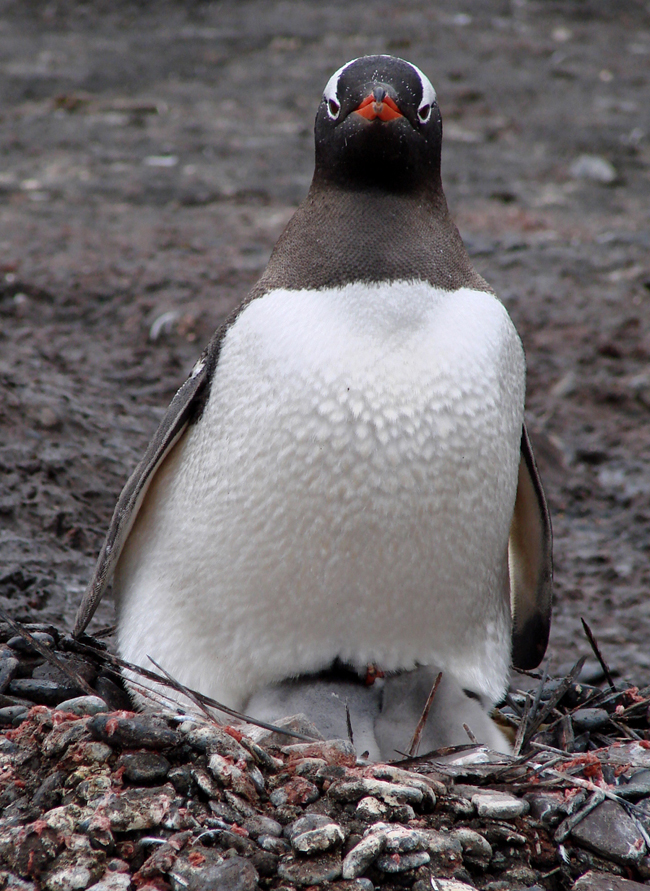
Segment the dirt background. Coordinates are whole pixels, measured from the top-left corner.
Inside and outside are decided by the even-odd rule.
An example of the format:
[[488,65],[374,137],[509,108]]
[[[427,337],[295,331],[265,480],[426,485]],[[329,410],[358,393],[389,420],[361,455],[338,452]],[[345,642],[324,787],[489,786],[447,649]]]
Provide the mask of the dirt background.
[[[312,121],[329,73],[351,58],[376,51],[402,55],[423,68],[437,89],[444,122],[443,177],[449,203],[478,269],[498,290],[521,334],[528,355],[528,419],[551,507],[555,529],[556,607],[550,650],[551,669],[562,668],[588,650],[578,617],[590,622],[611,665],[638,683],[650,683],[650,17],[648,2],[580,0],[446,0],[442,2],[223,2],[219,3],[5,2],[0,9],[0,603],[19,620],[54,622],[69,629],[120,488],[143,450],[166,406],[215,328],[261,273],[275,241],[308,187],[313,162]],[[112,621],[112,605],[108,601],[92,627]]]

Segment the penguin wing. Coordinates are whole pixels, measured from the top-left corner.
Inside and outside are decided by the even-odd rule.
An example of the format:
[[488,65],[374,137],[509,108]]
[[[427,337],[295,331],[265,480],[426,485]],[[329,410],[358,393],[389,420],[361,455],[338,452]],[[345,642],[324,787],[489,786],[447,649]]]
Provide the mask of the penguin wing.
[[546,651],[550,629],[552,596],[552,532],[550,516],[525,424],[522,430],[521,450],[516,501],[510,531],[508,550],[510,577],[511,605],[513,619],[512,642],[512,661],[515,668],[532,669],[539,665]]
[[191,374],[174,396],[144,455],[129,478],[120,495],[113,514],[109,528],[96,563],[92,579],[85,593],[76,615],[73,636],[77,637],[83,633],[101,600],[130,531],[142,504],[148,488],[162,462],[179,439],[190,422],[202,408],[211,366],[212,343],[196,364]]

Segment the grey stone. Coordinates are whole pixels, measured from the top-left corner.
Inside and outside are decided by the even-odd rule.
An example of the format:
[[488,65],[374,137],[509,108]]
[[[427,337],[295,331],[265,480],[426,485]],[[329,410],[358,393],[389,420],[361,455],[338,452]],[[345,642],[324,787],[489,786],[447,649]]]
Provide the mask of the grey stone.
[[43,877],[42,884],[47,891],[82,891],[97,881],[104,871],[105,863],[105,857],[104,853],[91,848],[88,838],[80,835],[73,835],[68,840],[66,850],[56,858]]
[[253,865],[248,861],[240,857],[233,857],[225,860],[220,864],[212,868],[209,882],[195,886],[197,891],[213,891],[217,889],[221,891],[254,891],[258,886],[258,875]]
[[492,858],[493,852],[490,843],[481,835],[477,832],[471,829],[463,827],[455,830],[451,833],[452,837],[458,840],[462,848],[463,858],[469,865],[480,868],[485,868],[489,863]]
[[290,845],[283,839],[273,836],[259,836],[257,839],[257,844],[264,850],[279,856],[288,853],[291,849]]
[[508,820],[521,816],[529,810],[528,802],[506,793],[489,790],[484,790],[472,796],[471,802],[476,808],[479,816],[493,819]]
[[582,708],[572,712],[571,719],[576,730],[580,732],[596,730],[609,722],[609,714],[605,709],[597,708]]
[[276,821],[266,816],[260,815],[256,815],[245,820],[242,827],[247,831],[252,838],[256,839],[262,836],[280,837],[284,831],[282,825]]
[[317,786],[302,777],[295,777],[271,793],[270,798],[271,803],[276,807],[280,807],[286,805],[305,805],[314,802],[319,798],[320,794]]
[[169,873],[173,891],[254,891],[258,886],[258,874],[253,865],[246,859],[236,856],[225,859],[214,849],[193,847],[193,851],[199,851],[203,859],[202,863],[195,865],[188,859],[188,854],[184,853],[178,857]]
[[81,716],[88,715],[90,716],[109,711],[109,707],[103,699],[97,696],[85,695],[66,700],[57,705],[56,709]]
[[374,823],[384,819],[387,816],[389,809],[385,804],[376,798],[371,796],[366,796],[360,800],[357,805],[355,813],[358,818],[369,823]]
[[569,170],[572,177],[579,179],[585,179],[607,185],[613,183],[617,180],[618,176],[616,169],[610,162],[601,156],[590,154],[582,154],[571,163]]
[[310,814],[299,819],[285,828],[285,834],[289,839],[295,852],[302,854],[311,855],[326,851],[341,844],[346,836],[340,826],[324,815]]
[[99,826],[104,825],[104,820],[108,821],[111,831],[124,832],[153,828],[161,824],[169,811],[171,803],[176,794],[171,784],[161,788],[146,789],[130,789],[118,795],[114,793],[108,794],[97,805],[91,823],[91,828],[95,823]]
[[4,650],[0,652],[0,693],[4,693],[8,686],[15,676],[19,665],[19,660],[13,656],[9,650]]
[[44,740],[42,746],[42,753],[48,757],[53,758],[60,757],[68,746],[72,745],[78,742],[83,738],[87,731],[85,720],[73,720],[54,727],[53,729]]
[[170,763],[164,756],[157,752],[139,752],[135,753],[126,753],[121,756],[116,766],[124,768],[124,776],[133,783],[150,783],[164,780],[168,775],[170,768]]
[[417,850],[426,850],[428,847],[428,835],[426,832],[408,828],[403,826],[392,826],[384,830],[386,839],[385,850],[389,853],[408,853]]
[[494,823],[488,823],[484,830],[484,835],[491,844],[496,845],[511,845],[517,847],[522,847],[526,844],[527,840],[525,836],[502,824]]
[[428,853],[424,851],[415,851],[403,854],[395,853],[391,854],[387,853],[382,854],[376,861],[377,868],[387,873],[400,873],[415,869],[430,862],[430,857]]
[[564,797],[557,793],[534,792],[524,796],[530,807],[530,814],[532,818],[551,826],[556,822],[559,822],[563,815],[561,808],[564,802]]
[[109,714],[99,714],[87,722],[87,728],[94,738],[113,746],[122,748],[144,748],[159,749],[177,745],[181,739],[178,733],[170,728],[164,719],[155,716],[137,715],[130,717],[119,717]]
[[633,800],[650,796],[650,770],[639,770],[631,776],[628,783],[622,783],[617,787],[616,792],[620,797]]
[[107,870],[101,880],[97,883],[89,887],[87,891],[128,891],[131,884],[131,877],[129,873],[119,872],[113,872]]
[[32,802],[35,806],[48,811],[53,808],[60,802],[65,774],[61,771],[55,771],[44,779],[37,790],[33,795]]
[[596,807],[572,829],[571,834],[575,841],[602,857],[624,865],[639,863],[646,853],[646,846],[642,836],[635,823],[620,804],[607,800]]
[[430,887],[436,891],[475,891],[473,886],[454,878],[450,879],[440,878],[431,879]]
[[[7,646],[16,651],[22,653],[34,654],[38,652],[27,639],[19,635],[7,640]],[[54,637],[47,632],[31,632],[31,635],[37,642],[50,649],[54,647],[55,643]]]
[[379,798],[387,804],[396,806],[403,804],[420,805],[425,795],[421,789],[401,784],[396,784],[370,778],[361,778],[352,780],[344,780],[331,786],[327,794],[336,800],[346,802],[353,802],[367,796]]
[[191,768],[187,765],[181,765],[170,770],[167,777],[179,794],[186,796],[190,794],[192,786],[192,773]]
[[458,837],[450,832],[443,832],[435,830],[430,830],[426,832],[427,839],[426,848],[430,854],[438,859],[448,859],[451,854],[451,859],[456,860],[460,860],[462,855],[462,846]]
[[371,866],[384,850],[386,842],[385,834],[381,832],[372,832],[364,837],[345,857],[342,867],[342,879],[349,880],[359,877]]
[[8,684],[8,694],[27,699],[35,703],[50,706],[54,706],[66,700],[79,695],[80,689],[71,683],[61,683],[47,679],[23,678],[15,678]]
[[635,882],[612,874],[595,871],[589,871],[576,880],[572,887],[571,891],[647,891],[647,885]]
[[250,763],[253,759],[251,753],[246,749],[231,735],[222,728],[214,724],[190,722],[188,721],[180,725],[179,729],[186,742],[200,751],[210,754],[215,753],[238,762]]
[[342,875],[341,857],[337,852],[333,854],[325,854],[307,859],[297,858],[292,855],[288,855],[279,861],[277,873],[280,878],[298,885],[319,885],[334,881]]
[[0,727],[7,727],[16,726],[24,721],[28,714],[29,708],[25,706],[14,705],[0,708]]

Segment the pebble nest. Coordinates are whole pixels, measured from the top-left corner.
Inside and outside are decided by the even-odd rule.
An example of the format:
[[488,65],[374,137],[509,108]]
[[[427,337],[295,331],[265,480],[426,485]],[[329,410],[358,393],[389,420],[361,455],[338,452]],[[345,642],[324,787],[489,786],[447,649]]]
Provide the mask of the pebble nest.
[[577,682],[584,659],[564,679],[542,676],[531,691],[511,694],[495,718],[512,728],[515,756],[503,756],[475,743],[383,764],[360,760],[351,740],[325,740],[305,716],[289,716],[274,730],[241,722],[228,727],[202,714],[134,713],[106,644],[86,637],[80,644],[48,625],[0,626],[0,889],[63,891],[150,889],[179,891],[326,888],[369,891],[373,888],[454,891],[476,888],[492,891],[521,888],[623,890],[650,881],[650,691],[610,681],[602,688]]

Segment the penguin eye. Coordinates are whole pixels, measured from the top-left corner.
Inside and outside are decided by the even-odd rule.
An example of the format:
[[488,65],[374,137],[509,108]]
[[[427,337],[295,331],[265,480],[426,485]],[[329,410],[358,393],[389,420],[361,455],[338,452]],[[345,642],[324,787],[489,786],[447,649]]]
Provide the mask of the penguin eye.
[[418,117],[421,123],[427,123],[431,115],[432,108],[432,104],[423,104],[418,110]]
[[327,109],[329,117],[333,120],[335,120],[338,118],[340,111],[340,105],[334,98],[329,98],[327,101]]

